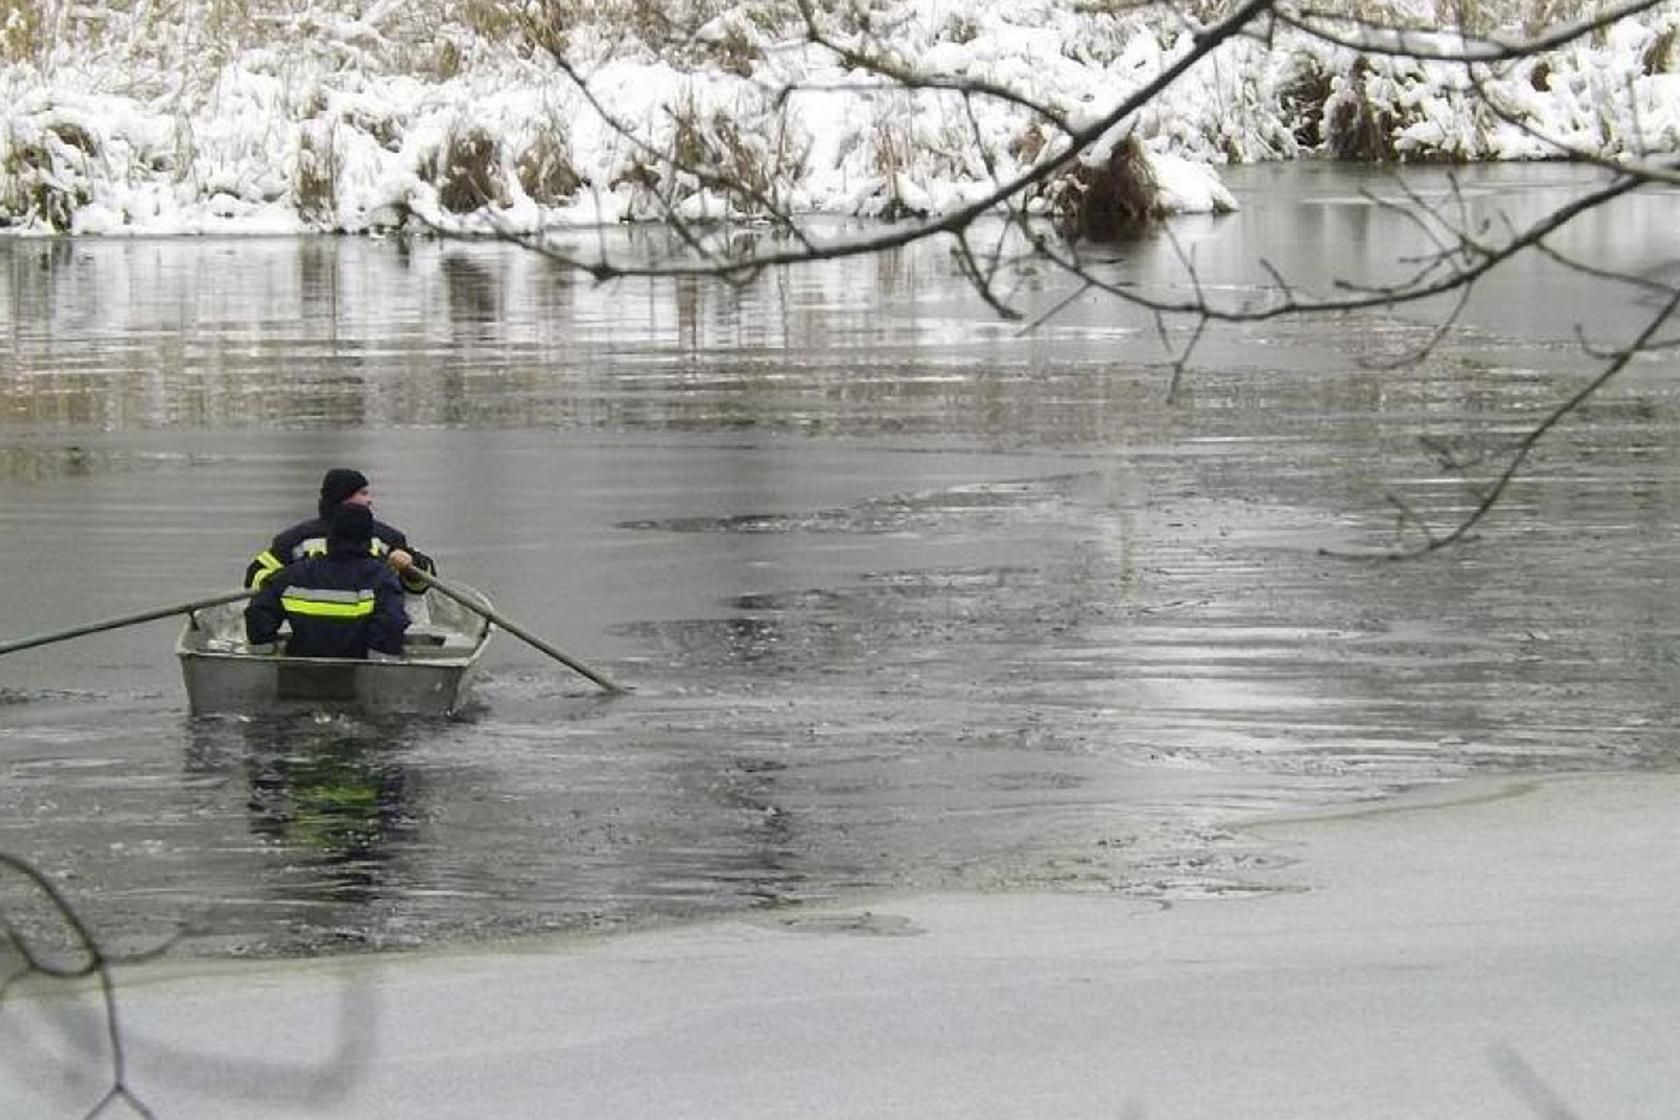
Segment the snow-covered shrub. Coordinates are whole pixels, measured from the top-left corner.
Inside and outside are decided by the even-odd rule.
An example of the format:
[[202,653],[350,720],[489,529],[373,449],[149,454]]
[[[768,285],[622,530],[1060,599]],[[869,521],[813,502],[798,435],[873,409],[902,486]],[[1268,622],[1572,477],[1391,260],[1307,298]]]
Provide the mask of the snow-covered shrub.
[[1654,36],[1651,42],[1642,55],[1642,72],[1647,76],[1674,72],[1680,63],[1676,48],[1677,33],[1680,33],[1680,26],[1670,25]]
[[337,216],[337,196],[340,167],[340,161],[335,143],[336,131],[331,120],[315,119],[303,123],[299,134],[297,162],[293,188],[296,208],[302,221],[311,228],[332,229]]
[[779,205],[791,182],[797,181],[802,170],[804,151],[787,127],[786,117],[778,117],[768,135],[746,128],[725,114],[714,113],[705,134],[709,159],[721,171],[724,182],[737,184],[743,189],[731,191],[738,211],[746,215],[761,215],[767,205]]
[[89,131],[76,123],[59,119],[22,133],[13,131],[0,158],[0,225],[38,226],[58,233],[71,230],[75,214],[92,200],[94,175],[91,163],[99,153],[98,139]]
[[1283,125],[1288,128],[1299,150],[1311,152],[1320,149],[1327,140],[1325,122],[1326,107],[1335,90],[1332,78],[1318,57],[1305,51],[1291,54],[1276,91],[1277,111]]
[[571,200],[586,181],[574,165],[567,142],[557,123],[546,123],[539,127],[515,160],[515,170],[520,186],[527,197],[540,205],[556,206]]
[[750,84],[733,80],[705,82],[684,79],[671,99],[656,103],[638,119],[642,126],[634,141],[619,150],[594,182],[604,182],[624,200],[625,213],[633,219],[660,218],[674,212],[693,219],[751,218],[788,206],[790,194],[805,172],[810,143],[783,106]]
[[1377,73],[1369,59],[1362,56],[1355,59],[1350,72],[1331,78],[1332,93],[1324,104],[1324,147],[1338,158],[1346,160],[1390,161],[1399,158],[1394,139],[1398,121],[1395,113],[1391,82],[1387,76]]
[[1158,216],[1156,205],[1158,185],[1143,144],[1133,135],[1128,135],[1114,145],[1104,158],[1090,161],[1079,160],[1052,181],[1045,192],[1050,215],[1063,236],[1099,242],[1110,242],[1135,235]]
[[33,60],[41,45],[42,37],[41,15],[38,6],[31,0],[0,0],[0,62],[11,64]]
[[916,159],[915,145],[907,120],[896,116],[882,116],[869,138],[869,163],[877,188],[860,201],[857,210],[860,215],[890,220],[927,215],[929,211],[926,199],[909,173]]
[[[1122,118],[1117,113],[1200,43],[1182,5],[1170,12],[1124,0],[810,0],[821,46],[786,0],[0,0],[0,223],[37,230],[207,232],[228,229],[381,229],[413,212],[446,226],[500,229],[684,215],[750,219],[776,208],[873,216],[946,213],[978,201],[1060,149],[1068,131],[1119,121],[1157,162],[1174,155],[1207,167],[1315,152],[1384,160],[1553,158],[1572,149],[1614,158],[1680,149],[1680,0],[1623,21],[1536,59],[1476,69],[1473,88],[1464,65],[1357,53],[1282,27],[1230,41]],[[1466,16],[1510,39],[1588,13],[1587,0],[1477,0]],[[1424,30],[1460,16],[1457,0],[1332,0],[1331,7]],[[1197,0],[1195,12],[1210,19],[1232,10],[1235,0]],[[1461,41],[1433,31],[1448,54]]]
[[453,214],[469,214],[491,204],[506,205],[509,201],[498,158],[499,153],[496,139],[481,128],[473,126],[451,133],[446,144],[433,161],[429,175],[437,188],[439,205]]

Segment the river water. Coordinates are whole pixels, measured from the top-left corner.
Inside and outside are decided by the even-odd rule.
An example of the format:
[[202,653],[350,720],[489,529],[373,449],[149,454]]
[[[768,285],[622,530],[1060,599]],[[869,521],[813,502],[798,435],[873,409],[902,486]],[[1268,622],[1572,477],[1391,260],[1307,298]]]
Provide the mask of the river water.
[[[1245,890],[1244,869],[1269,858],[1236,828],[1243,816],[1342,802],[1480,772],[1678,767],[1673,649],[1680,608],[1668,585],[1680,511],[1680,441],[1671,353],[1639,362],[1549,439],[1476,542],[1412,563],[1347,560],[1395,544],[1395,496],[1446,526],[1474,500],[1465,479],[1430,449],[1448,448],[1485,481],[1513,440],[1600,367],[1575,336],[1614,346],[1653,313],[1649,298],[1543,261],[1493,278],[1429,358],[1398,368],[1389,360],[1431,337],[1428,309],[1211,330],[1177,386],[1154,322],[1091,293],[1030,333],[999,319],[966,287],[944,246],[775,274],[739,290],[668,279],[598,285],[507,245],[326,239],[0,241],[0,299],[9,344],[0,359],[0,639],[43,632],[226,590],[274,530],[308,513],[323,469],[354,464],[373,477],[377,511],[520,624],[635,689],[613,698],[505,633],[495,640],[471,709],[455,720],[384,723],[322,712],[268,720],[189,716],[171,648],[176,622],[155,622],[0,657],[0,849],[43,868],[110,945],[188,953],[267,955],[456,943],[544,930],[613,928],[903,889],[1060,889],[1177,897]],[[1270,281],[1264,261],[1302,287],[1397,276],[1423,247],[1382,171],[1303,164],[1227,170],[1242,213],[1172,222],[1173,237],[1119,247],[1105,269],[1152,292],[1187,291],[1186,258],[1206,291],[1238,296]],[[1480,221],[1532,218],[1597,172],[1548,166],[1407,172],[1409,188]],[[1621,203],[1555,243],[1599,263],[1671,280],[1680,245],[1671,191]],[[1071,285],[1040,274],[1013,292],[1029,311],[1055,305]],[[48,933],[53,923],[15,881],[3,897],[22,927]]]

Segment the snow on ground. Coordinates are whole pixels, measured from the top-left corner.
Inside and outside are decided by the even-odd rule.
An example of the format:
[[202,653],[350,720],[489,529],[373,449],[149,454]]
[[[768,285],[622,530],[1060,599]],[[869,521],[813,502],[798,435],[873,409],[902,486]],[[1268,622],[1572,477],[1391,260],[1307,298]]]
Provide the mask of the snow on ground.
[[[448,227],[512,230],[658,216],[667,201],[688,218],[743,217],[742,206],[691,175],[671,174],[652,155],[684,144],[725,166],[752,166],[766,192],[798,212],[875,216],[945,213],[975,200],[1053,151],[1054,131],[1009,100],[890,88],[785,28],[768,30],[743,17],[715,19],[687,59],[668,61],[609,37],[574,36],[581,87],[540,54],[529,59],[470,40],[448,67],[419,51],[445,40],[420,36],[398,49],[404,5],[375,4],[358,19],[296,24],[261,46],[195,51],[192,35],[88,46],[69,36],[0,72],[0,229],[116,234],[364,232],[398,225],[412,212]],[[1311,118],[1364,112],[1381,118],[1396,153],[1410,158],[1501,159],[1556,155],[1558,143],[1616,157],[1680,148],[1680,77],[1654,64],[1679,16],[1667,5],[1491,79],[1487,87],[1509,120],[1467,95],[1464,66],[1378,57],[1358,65],[1351,51],[1284,35],[1272,47],[1235,40],[1125,122],[1147,145],[1168,211],[1234,207],[1213,169],[1224,161],[1298,157],[1318,144]],[[987,83],[1038,101],[1079,127],[1103,116],[1192,47],[1187,28],[1138,13],[1116,15],[1049,0],[907,0],[884,9],[882,48],[918,75]],[[476,139],[485,148],[493,205],[476,212],[449,198],[451,167]]]
[[[1247,1120],[1514,1120],[1523,1116],[1669,1118],[1680,1095],[1680,1067],[1670,1052],[1680,1024],[1680,958],[1674,951],[1680,871],[1680,777],[1645,774],[1486,781],[1415,794],[1359,812],[1256,826],[1256,851],[1279,862],[1252,875],[1269,893],[1159,905],[1109,894],[884,898],[865,908],[769,911],[757,918],[614,937],[536,941],[478,951],[285,962],[159,963],[123,969],[118,982],[129,1086],[162,1118],[597,1117],[978,1120],[1243,1117]],[[0,1022],[0,1115],[82,1117],[111,1083],[95,1001],[13,986]]]

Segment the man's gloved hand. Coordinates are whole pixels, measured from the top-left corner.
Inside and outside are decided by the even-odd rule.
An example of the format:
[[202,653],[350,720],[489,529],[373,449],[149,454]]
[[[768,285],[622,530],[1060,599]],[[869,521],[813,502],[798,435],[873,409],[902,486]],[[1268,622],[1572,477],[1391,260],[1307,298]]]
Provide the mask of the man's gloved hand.
[[400,574],[406,572],[414,563],[412,555],[407,551],[400,549],[394,549],[386,557],[388,565]]

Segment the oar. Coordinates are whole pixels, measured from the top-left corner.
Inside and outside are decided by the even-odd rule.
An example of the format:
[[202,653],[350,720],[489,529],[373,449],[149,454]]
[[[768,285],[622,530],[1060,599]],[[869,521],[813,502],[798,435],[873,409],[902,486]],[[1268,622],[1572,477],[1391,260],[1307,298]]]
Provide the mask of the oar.
[[454,587],[438,577],[412,565],[402,573],[406,577],[417,578],[461,604],[587,678],[609,692],[622,693],[628,690],[518,626],[485,604],[480,602],[464,591]]
[[97,622],[90,623],[47,634],[0,643],[0,655],[98,632],[120,628],[178,614],[189,614],[200,609],[246,599],[255,593],[253,589],[242,589],[210,597]]

